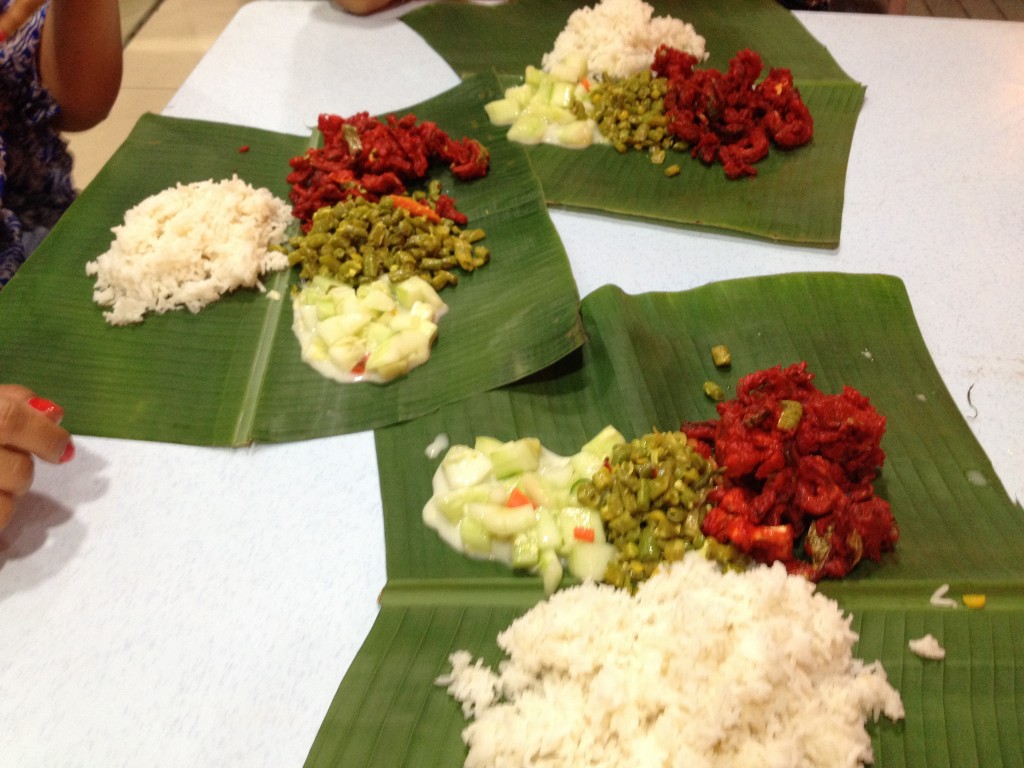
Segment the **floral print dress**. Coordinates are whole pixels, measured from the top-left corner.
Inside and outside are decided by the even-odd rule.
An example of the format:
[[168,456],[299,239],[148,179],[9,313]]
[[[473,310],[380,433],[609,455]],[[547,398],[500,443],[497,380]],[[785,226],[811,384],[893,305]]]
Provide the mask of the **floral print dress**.
[[[0,289],[4,286],[24,261],[33,241],[52,226],[75,197],[71,176],[72,159],[64,142],[52,123],[60,108],[42,85],[38,68],[38,51],[47,5],[40,10],[9,39],[0,44]],[[11,0],[0,0],[0,9],[6,9]]]

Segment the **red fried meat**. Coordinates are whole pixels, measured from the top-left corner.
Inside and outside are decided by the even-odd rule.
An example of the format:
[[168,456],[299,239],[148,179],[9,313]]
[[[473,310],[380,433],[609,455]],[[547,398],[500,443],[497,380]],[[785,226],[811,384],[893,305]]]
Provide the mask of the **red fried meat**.
[[781,149],[790,150],[806,144],[813,136],[813,119],[794,84],[790,69],[774,68],[758,83],[763,67],[760,55],[748,49],[741,51],[730,61],[728,71],[694,69],[698,59],[688,53],[662,45],[657,50],[652,68],[657,76],[668,78],[668,87],[664,104],[669,131],[688,145],[692,156],[709,165],[721,163],[728,179],[757,175],[755,164],[766,157],[772,144]]
[[886,422],[865,396],[847,386],[837,395],[822,394],[815,386],[804,362],[785,368],[778,367],[750,374],[739,381],[736,399],[717,404],[718,420],[682,424],[682,430],[713,456],[722,468],[722,484],[709,495],[712,505],[701,526],[705,534],[729,543],[760,562],[782,561],[789,571],[814,579],[843,577],[865,557],[876,561],[896,544],[899,532],[887,501],[875,495],[873,484],[885,459],[881,444]]
[[[290,160],[291,171],[286,179],[292,186],[290,194],[294,216],[303,223],[303,231],[308,231],[313,214],[321,208],[351,197],[362,197],[372,201],[389,194],[404,194],[409,184],[423,179],[433,165],[446,164],[457,179],[469,180],[485,176],[489,168],[489,153],[480,143],[472,139],[455,140],[431,121],[418,122],[416,115],[409,114],[399,119],[393,115],[381,120],[363,112],[348,118],[326,114],[319,115],[318,126],[324,144]],[[458,211],[450,197],[442,196],[445,200],[438,202],[439,214],[460,224],[466,224],[466,217]]]

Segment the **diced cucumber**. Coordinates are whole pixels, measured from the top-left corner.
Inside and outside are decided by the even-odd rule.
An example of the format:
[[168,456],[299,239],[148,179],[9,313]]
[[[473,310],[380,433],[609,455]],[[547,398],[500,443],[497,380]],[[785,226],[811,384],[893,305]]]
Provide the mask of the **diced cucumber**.
[[604,462],[604,456],[584,451],[582,451],[572,456],[570,460],[574,475],[574,480],[584,479],[588,480],[592,479],[593,475],[600,469]]
[[491,474],[493,465],[490,459],[482,452],[465,445],[454,445],[449,449],[440,466],[450,488],[460,488],[475,485],[487,479]]
[[535,92],[531,99],[530,104],[550,104],[553,81],[550,77],[544,77],[535,85]]
[[429,320],[418,317],[412,314],[399,314],[392,319],[391,324],[391,328],[397,332],[413,332],[425,339],[428,345],[433,341],[437,333],[437,325]]
[[504,94],[504,98],[516,104],[519,109],[526,105],[532,97],[535,89],[530,83],[524,82],[523,84],[507,88]]
[[549,75],[557,80],[568,81],[574,83],[587,75],[588,64],[586,56],[578,53],[568,54],[563,60],[554,63],[549,70]]
[[626,442],[625,437],[614,427],[609,425],[604,427],[601,431],[581,448],[581,453],[583,452],[599,456],[603,459],[611,456],[612,449],[615,445]]
[[597,543],[578,542],[568,555],[567,559],[570,573],[581,580],[600,582],[604,579],[608,564],[614,556],[616,549],[613,545],[602,542]]
[[539,472],[546,481],[554,485],[562,485],[568,487],[573,480],[573,473],[569,457],[564,457],[548,452],[543,465]]
[[534,115],[522,114],[509,129],[506,137],[511,141],[526,144],[539,144],[543,142],[547,131],[547,122],[542,118]]
[[435,324],[443,312],[436,309],[426,302],[422,301],[415,301],[409,309],[409,315]]
[[535,506],[551,505],[551,500],[550,495],[545,483],[541,476],[535,472],[531,471],[522,474],[518,481],[517,485],[523,493],[531,499]]
[[331,289],[331,288],[340,284],[337,280],[323,275],[315,275],[310,282],[310,287],[322,294],[324,294]]
[[540,69],[532,65],[527,65],[524,76],[525,83],[535,88],[546,77],[546,73]]
[[464,517],[459,524],[459,532],[463,547],[468,553],[477,554],[489,554],[492,546],[492,537],[480,522],[468,517]]
[[556,550],[562,547],[562,536],[558,525],[554,516],[549,509],[542,506],[537,508],[536,513],[537,517],[536,534],[538,546],[544,549]]
[[553,82],[549,100],[549,104],[560,109],[567,111],[572,104],[574,100],[575,80],[571,81],[559,81]]
[[417,302],[422,302],[431,306],[439,312],[447,306],[431,285],[420,276],[412,276],[394,285],[394,289],[397,300],[403,307],[410,308]]
[[365,346],[358,339],[349,337],[331,345],[328,349],[327,354],[329,359],[340,371],[351,371],[363,359],[366,354]]
[[334,345],[346,339],[358,336],[360,332],[371,320],[371,314],[364,312],[335,315],[322,319],[318,323],[316,329],[317,334],[329,345]]
[[367,312],[362,303],[362,299],[355,294],[354,290],[346,294],[343,293],[334,298],[338,314],[361,313]]
[[[616,550],[607,541],[600,513],[574,503],[549,507],[553,498],[569,496],[569,481],[575,482],[572,461],[543,448],[535,437],[504,442],[491,436],[478,436],[474,446],[452,445],[434,477],[435,494],[424,508],[424,520],[448,542],[475,556],[483,555],[509,564],[518,569],[536,569],[548,595],[560,586],[566,567],[577,579],[601,581]],[[605,437],[617,443],[616,432],[605,432]]]
[[317,314],[317,320],[321,321],[334,316],[337,314],[337,308],[333,299],[325,297],[316,301],[315,305]]
[[501,478],[536,470],[539,465],[541,449],[540,441],[536,438],[523,438],[506,442],[489,453],[495,477]]
[[413,365],[422,363],[429,355],[429,339],[416,331],[400,331],[394,333],[372,352],[366,362],[366,371],[374,373],[386,381],[406,373]]
[[495,450],[503,445],[504,441],[498,439],[490,436],[478,436],[475,441],[474,447],[478,450],[489,456]]
[[567,148],[582,149],[592,145],[594,138],[594,125],[592,121],[588,120],[574,120],[560,127],[557,134],[558,144]]
[[308,359],[314,361],[324,361],[328,359],[328,347],[321,337],[314,336],[303,351],[302,355],[304,359]]
[[486,103],[484,107],[486,113],[492,124],[499,126],[508,126],[513,124],[520,113],[521,109],[521,103],[507,97]]
[[532,103],[522,112],[521,119],[535,117],[544,120],[546,126],[560,126],[569,124],[577,120],[574,114],[567,109],[549,104],[543,103]]
[[[371,310],[381,314],[393,311],[396,306],[396,302],[391,296],[387,288],[377,288],[369,290],[363,298],[363,305]],[[372,286],[378,286],[377,282],[369,284]]]
[[567,458],[559,457],[559,461],[553,462],[549,461],[544,463],[539,471],[540,476],[547,493],[547,504],[554,506],[564,506],[574,502],[574,497],[571,493],[571,489],[574,478],[571,462]]
[[512,548],[511,563],[513,568],[528,569],[535,567],[538,563],[539,557],[539,550],[537,538],[533,531],[528,531],[516,535],[513,541]]
[[373,320],[365,326],[365,337],[368,344],[373,347],[379,347],[389,338],[395,333],[389,325],[378,320]]
[[557,521],[563,541],[559,551],[564,555],[568,555],[579,545],[591,543],[577,539],[575,533],[577,528],[594,530],[594,538],[592,543],[604,543],[606,539],[600,515],[597,511],[582,507],[569,506],[559,509]]
[[539,556],[538,567],[545,593],[549,595],[555,592],[562,580],[564,570],[560,559],[554,551],[549,549],[542,549]]
[[498,537],[510,537],[529,530],[535,526],[537,521],[537,515],[531,504],[518,507],[507,507],[503,505],[484,502],[471,502],[466,504],[466,511],[463,520],[472,519],[477,521],[492,535]]
[[355,297],[355,289],[350,285],[343,283],[334,283],[327,291],[326,295],[333,299],[336,303],[345,301]]
[[482,502],[493,501],[493,491],[492,486],[485,484],[478,484],[465,487],[456,488],[448,492],[435,496],[434,500],[438,509],[447,520],[453,524],[457,523],[465,514],[467,504],[471,502]]
[[301,306],[299,313],[299,318],[302,326],[308,330],[311,330],[315,328],[318,322],[317,309],[315,305],[305,304]]

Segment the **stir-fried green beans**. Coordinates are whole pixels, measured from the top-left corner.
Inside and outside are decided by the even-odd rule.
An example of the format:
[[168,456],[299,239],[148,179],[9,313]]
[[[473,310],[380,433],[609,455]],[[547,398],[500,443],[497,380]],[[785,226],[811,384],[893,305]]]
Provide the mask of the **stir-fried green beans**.
[[593,117],[600,131],[618,151],[624,153],[630,149],[649,151],[653,163],[662,164],[666,157],[666,149],[682,150],[686,147],[666,130],[666,118],[664,110],[664,98],[667,88],[667,79],[655,77],[649,69],[640,73],[624,78],[607,79],[593,84],[590,93],[590,101],[593,106]]
[[687,550],[705,548],[711,556],[726,562],[734,558],[731,550],[705,538],[701,531],[701,522],[708,508],[707,495],[717,482],[718,469],[690,445],[682,432],[655,432],[615,447],[609,462],[590,479],[577,487],[577,500],[582,505],[599,511],[605,526],[607,539],[619,549],[618,556],[608,566],[605,581],[619,587],[634,589],[637,583],[650,577],[660,562],[679,560]]
[[489,263],[490,251],[479,242],[486,236],[482,229],[463,229],[448,219],[433,221],[394,204],[387,196],[380,202],[370,202],[361,198],[352,198],[318,210],[314,215],[309,233],[290,239],[289,261],[292,266],[301,265],[300,276],[306,280],[318,275],[334,278],[353,285],[369,283],[386,274],[395,283],[417,274],[438,290],[458,282],[457,270],[472,271]]

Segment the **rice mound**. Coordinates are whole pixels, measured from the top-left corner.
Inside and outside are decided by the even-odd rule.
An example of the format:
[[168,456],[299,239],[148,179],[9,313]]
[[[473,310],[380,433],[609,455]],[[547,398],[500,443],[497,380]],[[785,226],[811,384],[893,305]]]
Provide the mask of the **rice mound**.
[[655,51],[661,43],[690,53],[700,60],[706,59],[705,39],[697,33],[692,25],[676,18],[665,16],[653,17],[653,7],[642,0],[603,0],[592,7],[582,7],[569,16],[566,26],[555,40],[554,49],[542,57],[542,69],[548,71],[574,54],[580,54],[586,57],[588,64],[588,74],[592,77],[623,77],[651,69]]
[[860,766],[873,760],[871,740],[864,726],[865,717],[899,719],[905,715],[899,693],[889,685],[880,662],[866,664],[851,655],[857,636],[835,602],[816,592],[812,582],[787,574],[781,564],[725,573],[698,553],[692,553],[641,584],[635,597],[608,585],[589,583],[558,592],[519,618],[497,637],[508,657],[496,673],[463,650],[450,655],[452,673],[438,678],[472,721],[461,734],[469,747],[466,768],[517,766],[557,767],[770,766],[789,768]]
[[180,184],[149,197],[126,212],[123,224],[112,229],[116,237],[108,251],[86,265],[86,274],[97,278],[92,299],[99,305],[113,308],[103,314],[109,324],[120,325],[141,322],[146,312],[163,313],[183,306],[195,313],[225,293],[240,287],[262,287],[259,275],[288,267],[287,254],[268,249],[283,242],[291,216],[289,205],[264,188],[254,188],[235,176],[228,180]]

